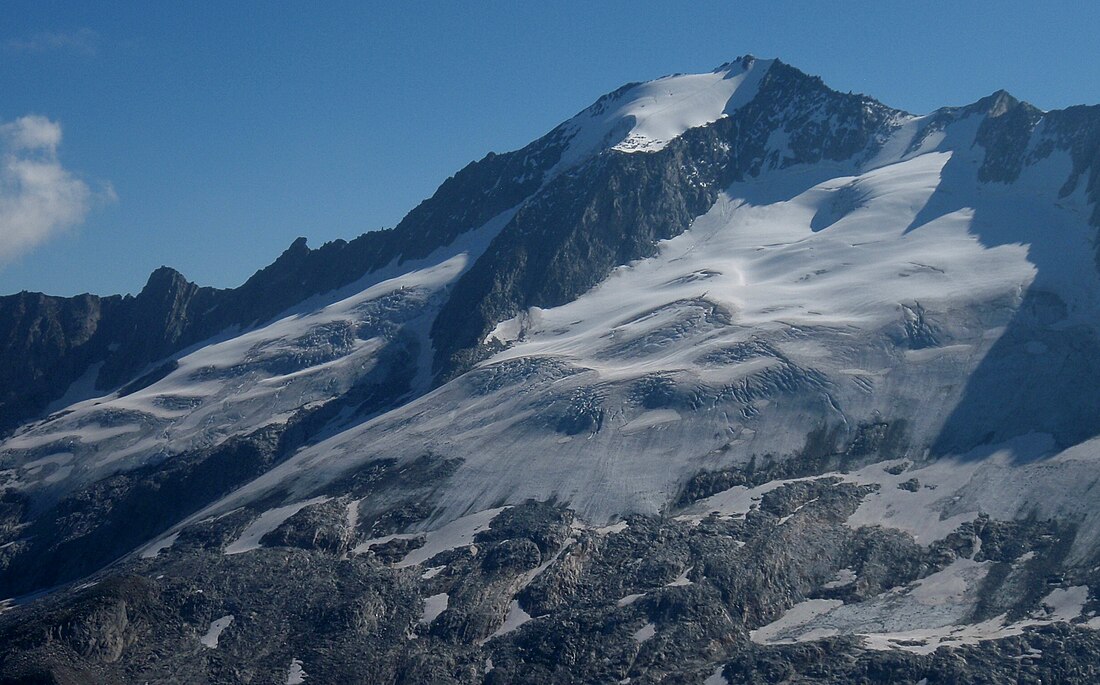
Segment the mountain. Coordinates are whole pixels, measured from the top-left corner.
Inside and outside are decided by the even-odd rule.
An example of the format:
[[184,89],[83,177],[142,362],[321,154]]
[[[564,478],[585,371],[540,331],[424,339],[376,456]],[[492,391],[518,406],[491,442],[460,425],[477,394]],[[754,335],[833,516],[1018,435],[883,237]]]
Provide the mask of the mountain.
[[705,74],[672,76],[619,88],[519,151],[489,155],[458,172],[394,228],[310,249],[302,238],[236,290],[205,289],[162,267],[137,296],[57,298],[28,292],[0,298],[0,598],[0,682],[693,682],[1095,682],[1100,666],[1100,509],[1091,491],[1100,478],[1100,204],[1100,106],[1044,112],[1001,91],[968,105],[914,116],[862,95],[839,93],[784,62],[745,56]]

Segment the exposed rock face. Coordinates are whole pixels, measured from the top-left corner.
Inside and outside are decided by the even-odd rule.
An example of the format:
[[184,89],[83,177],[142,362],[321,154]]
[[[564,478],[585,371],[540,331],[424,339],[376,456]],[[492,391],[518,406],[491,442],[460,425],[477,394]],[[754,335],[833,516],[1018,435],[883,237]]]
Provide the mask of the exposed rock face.
[[204,289],[161,267],[137,296],[56,298],[24,292],[0,302],[0,599],[0,663],[0,682],[658,682],[1093,682],[1100,667],[1100,510],[1092,491],[1100,476],[1100,274],[1095,257],[1100,217],[1100,107],[1043,112],[1000,91],[971,105],[914,117],[860,95],[838,93],[786,64],[746,57],[713,72],[623,86],[520,151],[489,155],[458,172],[394,228],[310,249],[302,238],[237,289]]
[[[597,530],[572,525],[568,510],[554,503],[530,502],[501,512],[470,542],[406,566],[414,547],[391,557],[346,552],[343,546],[289,544],[290,540],[325,540],[328,531],[345,527],[343,507],[326,503],[307,508],[266,538],[264,548],[244,554],[222,555],[225,537],[199,533],[147,559],[133,559],[87,586],[28,605],[17,620],[0,620],[0,674],[13,683],[43,677],[65,681],[283,682],[294,659],[310,677],[327,682],[604,682],[697,682],[721,671],[728,682],[765,683],[798,677],[813,682],[917,682],[924,677],[981,683],[1016,675],[1085,684],[1100,668],[1094,631],[1044,617],[1044,604],[1086,578],[1065,574],[1061,555],[1074,532],[1039,522],[1007,526],[986,520],[964,525],[942,542],[925,548],[903,533],[879,528],[850,529],[843,523],[870,490],[819,477],[770,490],[744,517],[701,513],[668,518],[634,517],[613,528]],[[933,652],[927,646],[950,636],[950,629],[893,637],[894,649],[868,648],[851,636],[785,644],[776,619],[807,602],[827,607],[873,607],[885,597],[921,606],[921,587],[942,576],[961,583],[963,568],[989,569],[978,589],[959,596],[981,621],[995,615],[1032,626],[998,640],[967,641]],[[217,619],[232,616],[212,648],[201,640]]]
[[1,407],[0,430],[9,431],[23,420],[39,413],[50,401],[60,398],[66,388],[106,353],[106,345],[98,333],[103,316],[110,318],[121,306],[121,298],[100,298],[90,295],[68,298],[57,298],[35,293],[22,293],[0,298],[0,331],[4,364],[0,366]]

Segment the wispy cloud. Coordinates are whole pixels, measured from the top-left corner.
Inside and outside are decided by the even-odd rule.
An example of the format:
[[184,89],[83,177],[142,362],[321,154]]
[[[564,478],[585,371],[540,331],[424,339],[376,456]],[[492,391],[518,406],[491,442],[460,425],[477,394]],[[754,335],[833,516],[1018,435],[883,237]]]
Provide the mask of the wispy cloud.
[[16,37],[7,39],[0,43],[6,52],[39,54],[49,52],[61,52],[68,51],[90,56],[94,56],[98,53],[101,43],[101,37],[99,33],[89,28],[82,28],[71,31],[43,32],[24,37]]
[[94,203],[115,201],[115,194],[109,184],[95,192],[85,182],[63,167],[59,160],[57,152],[62,140],[61,124],[42,116],[28,115],[7,123],[0,123],[0,265],[27,252],[43,242],[83,222]]

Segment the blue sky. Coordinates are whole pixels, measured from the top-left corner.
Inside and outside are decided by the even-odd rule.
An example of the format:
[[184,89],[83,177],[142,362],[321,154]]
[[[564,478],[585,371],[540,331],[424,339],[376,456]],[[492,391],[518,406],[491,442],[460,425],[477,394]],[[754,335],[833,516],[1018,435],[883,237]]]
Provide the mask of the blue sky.
[[[451,173],[488,152],[518,148],[621,84],[677,72],[705,71],[744,53],[780,58],[844,91],[859,91],[913,112],[971,102],[1001,87],[1045,109],[1100,102],[1100,4],[1073,2],[692,2],[583,2],[363,2],[57,3],[38,1],[0,4],[0,254],[0,293],[35,289],[56,294],[137,292],[152,269],[167,263],[201,284],[233,287],[276,257],[299,234],[313,245],[394,224]],[[34,196],[19,195],[33,181]]]

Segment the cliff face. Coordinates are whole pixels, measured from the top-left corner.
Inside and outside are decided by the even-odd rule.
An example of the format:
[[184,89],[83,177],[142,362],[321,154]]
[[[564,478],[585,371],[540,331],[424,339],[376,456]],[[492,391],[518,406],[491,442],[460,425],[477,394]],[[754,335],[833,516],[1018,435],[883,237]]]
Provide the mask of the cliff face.
[[101,330],[104,319],[111,321],[123,307],[123,297],[102,298],[86,295],[70,298],[57,298],[35,293],[21,293],[0,298],[0,357],[5,361],[0,366],[0,431],[9,431],[23,421],[42,411],[48,403],[59,398],[71,384],[108,353]]
[[66,298],[26,292],[0,298],[0,329],[3,340],[0,352],[4,360],[0,386],[5,389],[0,399],[0,431],[8,431],[26,420],[42,413],[50,403],[59,400],[72,387],[80,400],[95,391],[116,388],[151,363],[194,341],[202,325],[195,326],[196,312],[205,312],[217,298],[218,291],[196,286],[171,269],[161,267],[154,273],[138,296],[114,296],[102,298],[89,294]]

